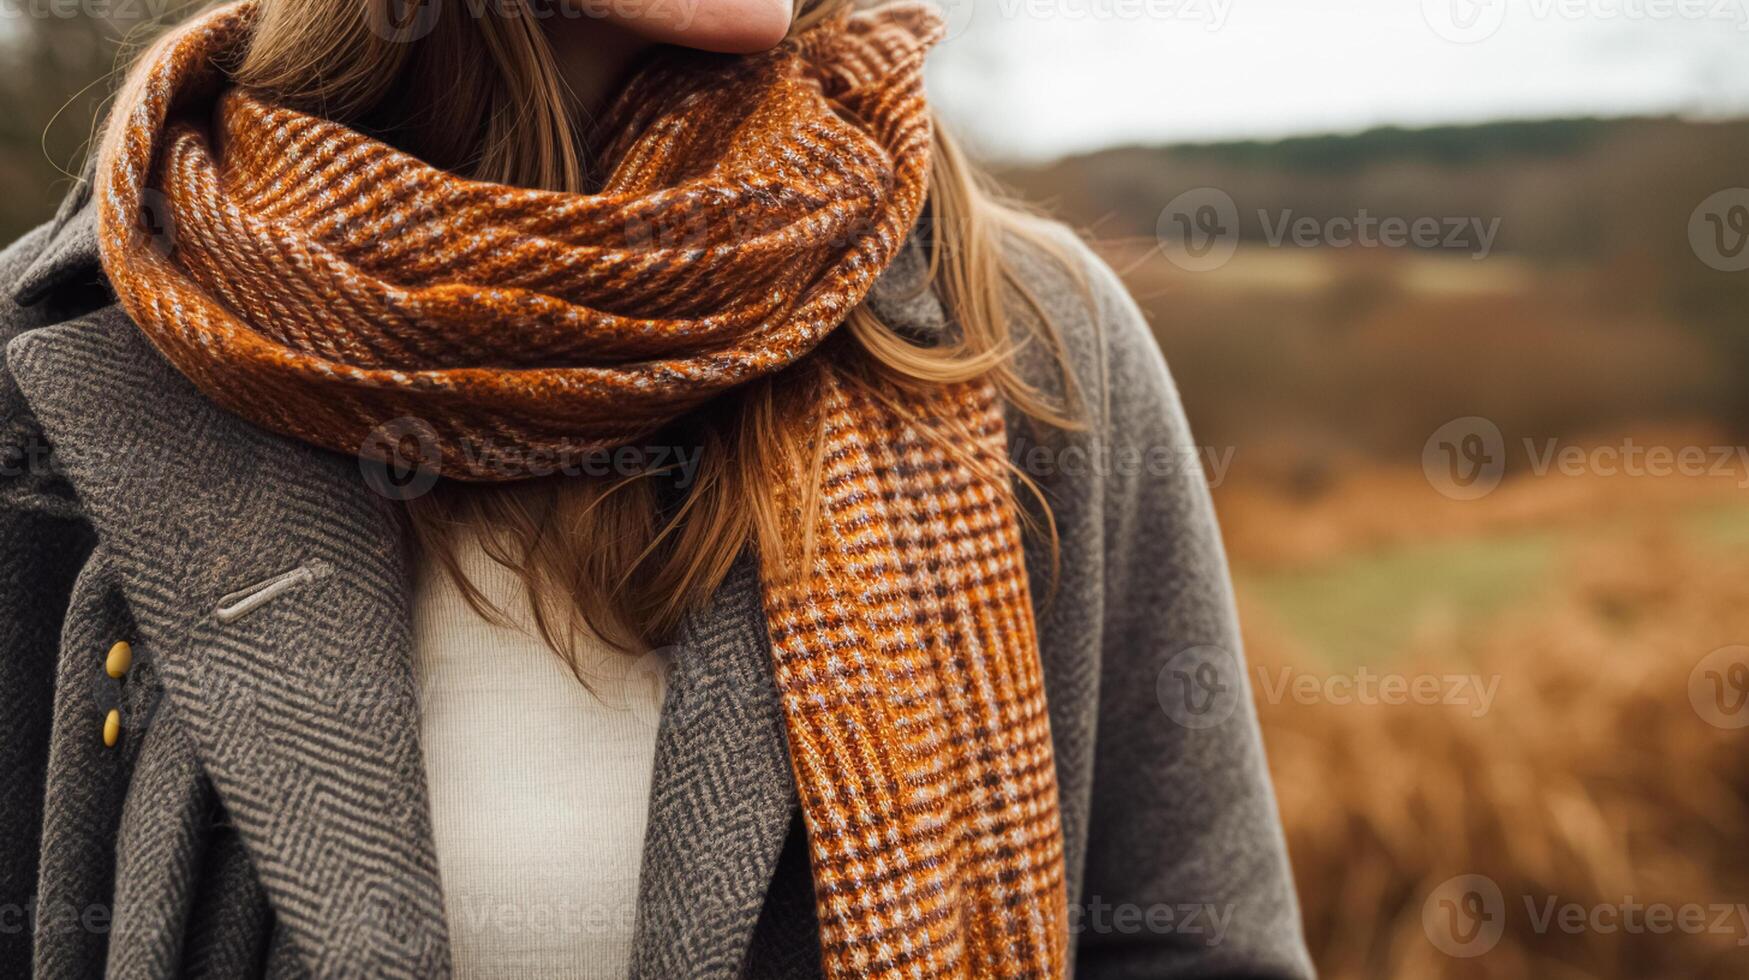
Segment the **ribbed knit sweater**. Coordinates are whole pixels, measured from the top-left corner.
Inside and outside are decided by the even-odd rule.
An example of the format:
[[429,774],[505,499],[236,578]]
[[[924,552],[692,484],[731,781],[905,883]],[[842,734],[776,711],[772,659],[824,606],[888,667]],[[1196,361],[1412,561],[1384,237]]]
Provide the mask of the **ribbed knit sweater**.
[[462,541],[459,557],[467,577],[511,620],[506,626],[490,622],[469,606],[453,579],[429,559],[418,569],[413,605],[414,655],[420,694],[421,731],[438,859],[457,979],[623,978],[627,974],[659,708],[667,669],[657,653],[634,657],[595,642],[580,652],[591,690],[585,688],[534,632],[521,582],[471,539]]

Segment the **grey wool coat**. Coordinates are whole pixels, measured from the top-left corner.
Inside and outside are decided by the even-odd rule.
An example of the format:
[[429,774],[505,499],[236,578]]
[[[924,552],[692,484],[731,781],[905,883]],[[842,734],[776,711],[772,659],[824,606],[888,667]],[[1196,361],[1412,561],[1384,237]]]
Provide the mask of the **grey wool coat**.
[[[94,211],[81,184],[56,216],[0,254],[0,721],[0,978],[448,977],[449,946],[423,770],[410,648],[409,562],[388,503],[366,488],[357,462],[257,429],[213,406],[162,359],[112,301],[96,257]],[[1054,597],[1048,546],[1029,550],[1061,798],[1076,977],[1310,977],[1272,791],[1244,681],[1227,571],[1206,489],[1167,369],[1138,312],[1109,271],[1065,236],[1082,260],[1090,296],[1061,268],[1022,248],[1014,259],[1065,335],[1088,417],[1082,432],[1013,431],[1017,459],[1047,493],[1062,540]],[[678,638],[661,715],[635,925],[634,978],[814,977],[820,970],[807,855],[770,666],[758,581],[745,559]],[[946,329],[913,247],[878,286],[880,313],[919,334]],[[119,680],[107,676],[104,656],[117,639],[133,643],[136,662]],[[1179,704],[1178,677],[1222,682]],[[101,730],[110,710],[120,711],[121,738],[107,748]]]

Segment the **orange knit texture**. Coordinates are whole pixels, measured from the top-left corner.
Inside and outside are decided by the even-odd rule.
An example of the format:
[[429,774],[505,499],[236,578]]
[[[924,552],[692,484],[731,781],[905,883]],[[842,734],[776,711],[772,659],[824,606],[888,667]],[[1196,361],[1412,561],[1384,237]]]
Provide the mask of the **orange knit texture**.
[[989,384],[943,387],[921,410],[975,436],[976,469],[944,451],[937,442],[863,392],[828,383],[826,469],[813,575],[768,585],[765,602],[791,757],[809,840],[827,977],[934,978],[1055,978],[1065,975],[1067,933],[1062,835],[1051,736],[1020,531],[1010,497],[996,482],[1007,446],[1000,403]]
[[167,55],[152,65],[144,99],[128,107],[126,139],[98,167],[103,262],[120,301],[163,354],[213,400],[262,426],[346,453],[370,452],[376,427],[409,416],[430,426],[445,477],[512,480],[645,435],[732,386],[780,370],[806,355],[859,304],[922,213],[932,132],[922,87],[922,60],[943,29],[929,7],[910,3],[857,14],[790,39],[769,53],[738,59],[673,51],[635,74],[605,116],[599,193],[569,194],[460,179],[351,128],[226,88],[215,63],[245,43],[254,8],[249,2],[222,7],[182,29]]
[[[602,189],[589,195],[533,190],[458,178],[355,130],[230,87],[216,66],[246,43],[256,7],[244,0],[181,27],[150,75],[98,170],[101,259],[119,301],[160,352],[210,399],[260,426],[343,453],[375,455],[382,427],[415,419],[442,476],[491,481],[522,479],[649,434],[734,386],[796,364],[843,322],[890,263],[923,210],[932,140],[921,65],[944,28],[931,7],[907,1],[855,12],[743,59],[667,52],[638,71],[606,115]],[[1056,978],[1064,975],[1068,940],[1058,790],[1019,524],[1000,467],[1006,448],[1001,402],[988,382],[944,386],[904,415],[824,373],[825,471],[812,568],[765,587],[773,663],[811,854],[825,971],[828,977]],[[948,452],[913,420],[934,418],[975,436],[976,467]]]

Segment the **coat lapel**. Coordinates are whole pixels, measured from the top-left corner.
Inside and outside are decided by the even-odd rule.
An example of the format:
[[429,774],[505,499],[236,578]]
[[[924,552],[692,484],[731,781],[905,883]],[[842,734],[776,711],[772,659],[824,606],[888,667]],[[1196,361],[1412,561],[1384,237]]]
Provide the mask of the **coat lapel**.
[[[315,975],[437,977],[448,971],[447,940],[420,752],[407,603],[410,578],[385,503],[364,485],[356,462],[259,430],[214,407],[165,362],[114,307],[79,320],[30,332],[8,345],[9,366],[101,537],[171,700],[187,720],[202,762],[244,840],[278,917]],[[797,804],[771,671],[760,586],[750,558],[741,560],[708,608],[690,618],[670,656],[673,666],[660,720],[635,932],[634,978],[737,977]],[[298,570],[293,587],[234,621],[219,613],[234,593]]]
[[[118,309],[111,307],[80,319],[26,333],[9,343],[6,361],[107,551],[138,626],[137,644],[149,652],[230,818],[236,825],[282,926],[314,975],[432,977],[448,972],[447,944],[419,745],[410,652],[406,564],[385,504],[365,487],[356,463],[256,429],[212,406],[160,357]],[[290,587],[242,616],[219,615],[227,596],[291,572]]]
[[[7,345],[7,363],[114,562],[141,635],[247,850],[285,933],[316,976],[442,977],[449,972],[448,944],[420,749],[408,609],[410,576],[388,504],[365,486],[356,461],[260,430],[213,406],[160,356],[119,309],[112,306],[77,320],[28,332]],[[660,720],[635,930],[633,980],[738,976],[798,804],[771,667],[761,588],[751,556],[743,556],[709,606],[689,619],[670,654],[674,663]],[[60,287],[100,278],[87,181],[67,200],[46,247],[15,290],[19,302],[35,302]],[[928,283],[926,255],[914,237],[869,297],[877,314],[924,344],[936,341],[948,326]],[[277,579],[290,585],[240,616],[237,597]]]
[[691,618],[672,652],[673,666],[660,720],[634,938],[633,980],[738,977],[797,803],[771,665],[761,590],[751,558],[743,555],[709,607]]

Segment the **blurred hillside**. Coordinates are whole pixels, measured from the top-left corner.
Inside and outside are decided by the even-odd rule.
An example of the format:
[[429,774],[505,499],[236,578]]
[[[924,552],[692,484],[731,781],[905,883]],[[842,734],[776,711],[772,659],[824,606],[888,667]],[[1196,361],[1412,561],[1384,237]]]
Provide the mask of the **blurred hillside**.
[[[1749,182],[1749,121],[1699,123],[1670,119],[1580,119],[1373,132],[1273,142],[1115,149],[1003,175],[1011,186],[1090,233],[1123,274],[1155,325],[1204,442],[1251,447],[1305,478],[1354,454],[1373,457],[1419,451],[1428,433],[1448,419],[1476,414],[1493,419],[1508,437],[1572,438],[1614,431],[1626,425],[1703,423],[1739,433],[1749,418],[1749,280],[1699,262],[1689,240],[1690,215],[1709,194]],[[1237,254],[1218,269],[1193,273],[1164,260],[1156,237],[1163,210],[1178,194],[1216,187],[1237,205]],[[1489,249],[1479,257],[1473,230],[1453,247],[1301,247],[1279,237],[1284,221],[1325,223],[1364,215],[1494,228]]]

